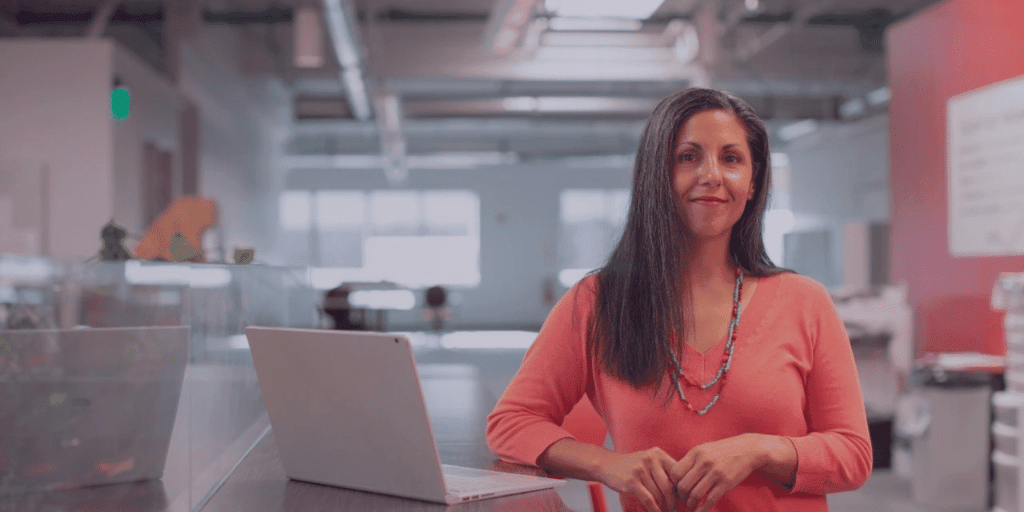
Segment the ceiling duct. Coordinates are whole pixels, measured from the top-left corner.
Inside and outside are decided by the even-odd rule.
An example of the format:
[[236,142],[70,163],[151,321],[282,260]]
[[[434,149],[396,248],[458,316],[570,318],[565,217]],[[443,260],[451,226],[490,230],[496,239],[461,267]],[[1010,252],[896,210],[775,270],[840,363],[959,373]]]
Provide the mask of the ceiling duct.
[[331,41],[334,47],[334,52],[342,69],[340,76],[353,112],[358,120],[369,120],[372,114],[369,96],[363,76],[361,67],[362,61],[361,49],[357,35],[355,18],[350,11],[349,3],[345,0],[324,0],[324,4],[328,29]]

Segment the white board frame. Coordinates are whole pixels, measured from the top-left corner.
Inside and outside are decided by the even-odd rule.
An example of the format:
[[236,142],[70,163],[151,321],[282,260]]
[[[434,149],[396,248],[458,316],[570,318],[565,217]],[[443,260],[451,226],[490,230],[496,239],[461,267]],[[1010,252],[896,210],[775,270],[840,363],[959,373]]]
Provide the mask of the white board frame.
[[947,103],[947,133],[948,249],[952,257],[984,257],[1024,255],[1024,75],[952,97]]

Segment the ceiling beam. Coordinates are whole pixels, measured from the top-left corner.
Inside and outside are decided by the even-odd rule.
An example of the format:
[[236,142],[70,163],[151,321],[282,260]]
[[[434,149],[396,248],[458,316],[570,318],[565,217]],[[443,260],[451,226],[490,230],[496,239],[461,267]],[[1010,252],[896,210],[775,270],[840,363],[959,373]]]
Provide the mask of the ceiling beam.
[[489,14],[485,27],[482,45],[487,51],[499,55],[504,55],[509,53],[515,48],[522,37],[526,26],[533,17],[533,13],[537,0],[496,0]]
[[110,19],[121,0],[106,0],[93,12],[93,17],[86,31],[85,37],[90,38],[98,38],[103,36],[109,23]]
[[822,0],[804,3],[798,8],[790,22],[776,24],[759,36],[749,39],[738,41],[734,56],[737,61],[745,63],[769,47],[796,28],[803,26],[813,17],[832,7],[836,0]]

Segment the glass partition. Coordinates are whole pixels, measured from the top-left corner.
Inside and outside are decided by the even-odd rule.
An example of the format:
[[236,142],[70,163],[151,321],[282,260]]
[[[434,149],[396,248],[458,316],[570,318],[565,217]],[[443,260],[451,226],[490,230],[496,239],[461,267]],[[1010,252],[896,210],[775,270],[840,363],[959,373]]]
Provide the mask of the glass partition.
[[[307,268],[258,265],[189,264],[130,261],[61,263],[41,258],[0,255],[0,395],[22,397],[23,406],[0,406],[0,473],[0,505],[12,505],[19,510],[40,510],[77,503],[91,495],[92,504],[110,506],[112,499],[150,499],[158,510],[197,511],[269,427],[244,332],[248,325],[317,327],[319,295],[309,284]],[[144,485],[108,486],[104,495],[96,487],[74,494],[84,471],[111,478],[140,471],[142,457],[122,456],[127,445],[144,452],[161,445],[168,447],[161,478]],[[103,407],[123,407],[127,397],[164,396],[159,393],[178,393],[144,415],[170,424],[170,437],[151,436],[158,427],[124,427],[125,412],[101,415]],[[24,371],[30,356],[46,343],[50,354],[57,354],[46,375]],[[95,445],[101,437],[111,446],[75,459],[68,450]],[[29,435],[21,428],[35,421],[47,429],[45,435]],[[49,459],[43,460],[29,447],[49,443]],[[180,360],[184,368],[176,388],[174,372],[165,371]],[[104,391],[81,381],[82,374],[106,384]],[[74,467],[70,460],[87,460],[86,469]],[[182,345],[175,345],[174,333],[181,332]],[[137,446],[132,444],[143,438],[150,440]],[[132,390],[148,389],[149,396]],[[146,327],[143,331],[118,329]],[[53,478],[28,478],[48,474]],[[23,492],[48,488],[48,492]],[[117,359],[118,365],[102,364]],[[106,457],[102,450],[118,455]],[[38,393],[30,390],[48,386]]]

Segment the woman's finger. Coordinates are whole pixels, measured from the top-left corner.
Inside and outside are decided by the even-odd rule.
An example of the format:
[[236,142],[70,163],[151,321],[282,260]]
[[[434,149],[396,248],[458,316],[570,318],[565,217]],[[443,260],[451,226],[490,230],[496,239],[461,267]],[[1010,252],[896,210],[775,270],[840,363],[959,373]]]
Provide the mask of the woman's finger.
[[635,497],[648,512],[661,512],[662,509],[655,499],[653,494],[643,485],[637,485],[635,489],[629,493]]
[[652,473],[653,480],[658,490],[663,502],[664,510],[671,511],[675,509],[677,504],[676,493],[676,489],[671,480],[668,473],[663,466],[658,465]]
[[[670,510],[673,505],[670,501],[676,493],[672,493],[672,485],[666,487],[664,483],[659,483],[658,480],[663,480],[668,484],[668,479],[658,463],[647,471],[644,471],[641,477],[643,484],[647,491],[653,498],[658,510]],[[662,473],[662,477],[658,477],[658,472]],[[669,493],[665,493],[667,489]]]
[[697,466],[691,463],[686,471],[680,474],[677,470],[676,473],[680,475],[676,483],[676,487],[680,499],[687,500],[693,492],[694,488],[703,476],[704,472]]
[[709,512],[718,502],[727,490],[722,484],[717,484],[707,493],[699,503],[699,508],[694,512]]
[[710,473],[702,476],[699,481],[694,484],[688,494],[686,504],[687,510],[695,510],[697,507],[716,483]]

